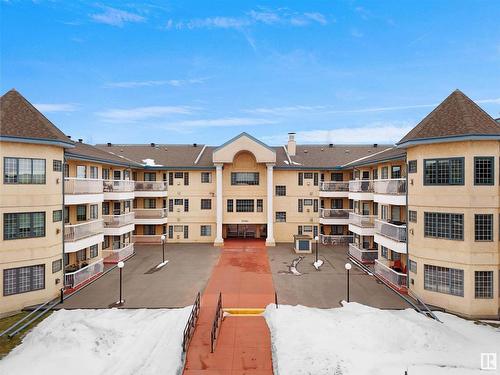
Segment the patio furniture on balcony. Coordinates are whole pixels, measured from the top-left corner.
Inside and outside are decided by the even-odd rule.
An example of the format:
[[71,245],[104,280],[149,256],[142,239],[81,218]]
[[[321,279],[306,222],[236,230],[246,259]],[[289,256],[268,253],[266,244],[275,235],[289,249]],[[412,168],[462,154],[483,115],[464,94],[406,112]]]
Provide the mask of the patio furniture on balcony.
[[103,188],[104,192],[133,192],[135,188],[135,181],[129,180],[103,180]]
[[407,276],[405,273],[399,272],[377,260],[375,260],[375,267],[374,265],[375,274],[383,279],[396,289],[400,291],[407,292]]

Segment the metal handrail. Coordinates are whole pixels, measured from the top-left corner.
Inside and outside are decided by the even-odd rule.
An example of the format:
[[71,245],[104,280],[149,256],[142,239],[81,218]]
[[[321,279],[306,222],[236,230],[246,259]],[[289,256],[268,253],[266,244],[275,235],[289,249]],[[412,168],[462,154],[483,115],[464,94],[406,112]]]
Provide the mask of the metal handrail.
[[218,330],[220,327],[222,323],[223,314],[222,303],[222,295],[220,291],[218,300],[214,318],[211,331],[211,353],[214,353],[214,345],[217,339]]
[[187,352],[188,346],[190,342],[193,335],[196,323],[197,322],[200,310],[200,292],[198,292],[190,314],[183,333],[183,340],[182,344],[183,352]]

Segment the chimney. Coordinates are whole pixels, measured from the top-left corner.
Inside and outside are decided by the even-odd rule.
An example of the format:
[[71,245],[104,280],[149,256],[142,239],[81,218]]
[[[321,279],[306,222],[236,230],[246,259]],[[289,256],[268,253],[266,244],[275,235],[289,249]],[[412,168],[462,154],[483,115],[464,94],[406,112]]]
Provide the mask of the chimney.
[[151,143],[151,145],[150,143],[151,147],[155,147],[155,143]]
[[112,145],[109,141],[107,144],[107,147],[111,147]]
[[297,133],[291,132],[289,133],[288,134],[289,138],[288,139],[287,150],[289,155],[291,156],[295,156],[296,154],[296,147],[295,134]]
[[78,139],[78,142],[81,143],[84,141],[82,139]]

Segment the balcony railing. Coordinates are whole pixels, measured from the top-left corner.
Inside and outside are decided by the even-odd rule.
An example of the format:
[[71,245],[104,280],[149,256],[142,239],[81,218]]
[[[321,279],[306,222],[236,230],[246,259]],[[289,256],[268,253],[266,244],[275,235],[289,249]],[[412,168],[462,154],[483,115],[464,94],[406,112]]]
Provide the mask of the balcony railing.
[[375,260],[374,270],[375,268],[375,274],[381,277],[388,282],[394,286],[399,289],[406,289],[407,275],[403,273],[398,272],[387,266],[377,260]]
[[378,250],[376,249],[364,249],[360,248],[357,244],[350,243],[352,244],[349,244],[349,254],[354,258],[361,262],[361,263],[366,264],[374,263],[374,262],[378,257]]
[[333,192],[348,192],[349,190],[349,183],[348,181],[342,182],[344,181],[324,181],[320,183],[320,191]]
[[361,215],[350,211],[349,216],[349,223],[360,227],[367,228],[372,228],[374,227],[374,223],[376,216],[372,215]]
[[383,220],[375,219],[376,227],[376,232],[384,236],[392,239],[399,242],[405,242],[407,237],[406,234],[406,224],[397,224],[391,223]]
[[161,236],[163,235],[133,235],[132,237],[132,241],[136,244],[161,244]]
[[135,181],[135,190],[138,191],[166,191],[167,189],[167,183],[163,181]]
[[103,272],[104,268],[103,261],[101,258],[99,261],[95,262],[84,267],[76,271],[70,273],[66,273],[64,277],[64,285],[69,288],[74,288],[88,280],[93,277]]
[[124,260],[131,256],[134,252],[134,243],[130,243],[126,244],[121,244],[121,247],[117,249],[110,249],[102,250],[103,257],[104,259],[104,263],[117,263]]
[[352,192],[365,192],[369,193],[374,191],[373,188],[373,180],[353,180],[349,182],[349,191]]
[[104,180],[103,183],[104,192],[133,192],[135,188],[135,181],[129,180]]
[[94,179],[78,178],[66,177],[64,180],[64,194],[97,194],[103,192],[103,179]]
[[168,212],[168,208],[159,208],[155,209],[134,209],[136,219],[156,219],[163,218],[167,217]]
[[352,211],[353,210],[347,209],[320,209],[320,217],[326,219],[348,219],[349,215]]
[[98,234],[103,233],[103,219],[95,220],[72,225],[64,225],[64,241],[71,242]]
[[104,225],[107,228],[116,228],[133,223],[135,215],[135,213],[133,212],[129,212],[127,213],[116,215],[103,215]]
[[380,194],[385,194],[402,195],[406,193],[406,178],[401,178],[399,179],[390,179],[378,180],[374,181],[374,192]]
[[320,237],[320,242],[324,245],[346,245],[353,242],[353,236],[351,235],[327,235],[321,234]]

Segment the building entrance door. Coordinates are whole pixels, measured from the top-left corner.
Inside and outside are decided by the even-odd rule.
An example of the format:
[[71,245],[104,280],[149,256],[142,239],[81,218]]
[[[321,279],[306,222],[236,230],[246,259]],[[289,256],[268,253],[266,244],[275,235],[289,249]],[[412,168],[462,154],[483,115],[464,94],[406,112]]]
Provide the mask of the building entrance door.
[[265,238],[267,234],[266,225],[256,224],[226,224],[226,238]]

